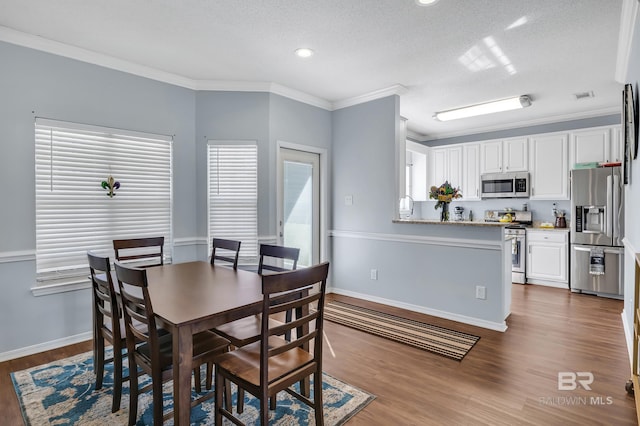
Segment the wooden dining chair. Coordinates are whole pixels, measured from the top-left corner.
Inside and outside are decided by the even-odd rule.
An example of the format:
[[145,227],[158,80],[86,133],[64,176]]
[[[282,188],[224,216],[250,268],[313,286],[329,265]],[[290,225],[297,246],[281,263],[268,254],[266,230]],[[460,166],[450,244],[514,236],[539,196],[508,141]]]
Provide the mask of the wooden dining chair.
[[[105,364],[113,361],[113,387],[112,412],[117,412],[120,408],[123,381],[128,380],[128,376],[124,378],[122,365],[123,357],[123,351],[126,347],[126,334],[117,296],[110,272],[110,262],[109,257],[103,257],[91,252],[87,253],[92,284],[93,314],[94,368],[96,376],[95,390],[102,389]],[[112,345],[114,355],[106,360],[105,355],[107,343]]]
[[[161,425],[164,418],[168,418],[172,413],[163,414],[163,406],[162,383],[173,378],[173,347],[171,334],[159,335],[154,313],[149,294],[146,270],[141,268],[131,268],[115,261],[115,268],[122,302],[126,332],[126,341],[128,353],[129,369],[135,372],[139,368],[151,377],[151,383],[139,390],[137,374],[130,375],[129,426],[134,425],[137,419],[138,395],[151,389],[153,396],[153,413],[154,425]],[[215,356],[229,351],[229,341],[209,331],[193,335],[193,358],[194,372],[198,384],[200,366],[212,360]],[[192,407],[213,396],[209,394],[192,401]],[[227,403],[230,404],[230,394],[229,387],[223,385],[220,391],[226,394]],[[141,329],[136,323],[145,324],[145,328]]]
[[[245,318],[221,325],[216,328],[215,332],[230,340],[232,345],[236,347],[241,347],[258,340],[261,333],[260,316],[254,316]],[[268,258],[287,260],[292,261],[292,270],[297,269],[297,262],[300,250],[296,248],[263,244],[260,247],[260,257],[258,269],[258,274],[263,275],[266,271],[275,272],[282,272],[288,270],[284,267],[268,263]],[[285,321],[289,323],[292,319],[292,311],[288,309],[285,315]],[[290,335],[286,335],[285,338],[290,339]]]
[[[225,379],[234,382],[237,386],[254,395],[260,402],[260,424],[268,425],[269,414],[268,399],[275,400],[277,393],[284,390],[296,398],[315,409],[315,425],[323,425],[322,386],[322,339],[324,304],[329,263],[325,262],[308,268],[262,276],[263,301],[260,340],[251,344],[217,356],[214,360],[216,365],[215,382],[215,424],[221,424],[223,416],[237,424],[241,424],[229,409],[222,405],[223,400],[222,395]],[[269,321],[269,317],[283,312],[291,308],[302,314],[294,321],[273,326]],[[290,386],[303,380],[313,374],[313,401]],[[281,335],[296,328],[296,338],[291,341],[284,340]],[[320,291],[308,294],[308,289],[320,282]],[[307,349],[313,340],[313,350]]]
[[[263,275],[265,271],[271,271],[280,272],[288,270],[296,270],[299,257],[300,249],[298,248],[266,244],[260,244],[260,258],[259,256],[258,274]],[[270,262],[274,260],[279,261],[289,261],[293,263],[290,269],[284,266],[276,265]]]
[[[261,315],[255,315],[224,324],[217,327],[213,331],[229,340],[234,347],[242,347],[259,340],[261,331]],[[287,267],[273,264],[274,261],[281,261],[290,260],[292,267],[291,271],[296,269],[299,255],[299,248],[281,246],[265,244],[260,244],[260,255],[258,269],[258,274],[263,275],[265,272],[270,273],[287,271]],[[244,392],[240,387],[237,394],[238,398],[237,409],[239,413],[243,413],[244,401]],[[285,321],[289,323],[292,319],[292,310],[285,311]],[[281,322],[274,319],[270,319],[271,324],[274,328]],[[284,337],[288,340],[291,338],[289,330]],[[209,376],[211,367],[209,365],[206,372]],[[272,408],[275,409],[275,398],[272,403]]]
[[[211,264],[214,265],[215,261],[219,260],[231,263],[233,265],[233,269],[237,269],[238,265],[239,254],[241,243],[241,241],[232,240],[216,238],[213,238],[211,260]],[[224,254],[220,254],[220,250],[222,250]],[[232,255],[226,253],[230,253],[231,251]]]
[[126,239],[119,239],[113,240],[113,246],[116,260],[122,263],[136,262],[141,261],[145,263],[137,263],[136,266],[144,267],[164,265],[164,236],[160,237]]

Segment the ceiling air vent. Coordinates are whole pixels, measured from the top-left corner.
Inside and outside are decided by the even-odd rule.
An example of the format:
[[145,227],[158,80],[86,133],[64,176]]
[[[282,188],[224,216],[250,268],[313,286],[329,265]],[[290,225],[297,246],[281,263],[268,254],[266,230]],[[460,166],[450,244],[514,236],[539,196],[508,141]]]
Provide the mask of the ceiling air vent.
[[593,91],[589,91],[585,92],[575,93],[574,95],[577,101],[578,100],[589,98],[593,98],[595,96]]

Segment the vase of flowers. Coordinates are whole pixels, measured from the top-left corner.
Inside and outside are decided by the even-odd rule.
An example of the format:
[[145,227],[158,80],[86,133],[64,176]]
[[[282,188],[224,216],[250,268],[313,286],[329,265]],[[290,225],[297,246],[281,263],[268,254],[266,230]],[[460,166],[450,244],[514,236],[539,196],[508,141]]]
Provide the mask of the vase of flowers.
[[440,219],[442,221],[449,221],[449,203],[454,199],[462,198],[460,188],[455,188],[446,180],[440,187],[432,186],[430,190],[429,198],[437,200],[434,209],[442,208]]

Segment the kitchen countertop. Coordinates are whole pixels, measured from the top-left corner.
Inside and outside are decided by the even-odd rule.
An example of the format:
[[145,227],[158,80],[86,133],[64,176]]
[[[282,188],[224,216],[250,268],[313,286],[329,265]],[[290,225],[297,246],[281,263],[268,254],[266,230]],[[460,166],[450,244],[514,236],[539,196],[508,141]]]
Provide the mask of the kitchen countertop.
[[473,226],[486,227],[503,227],[510,224],[507,222],[495,222],[473,221],[451,221],[443,222],[438,220],[422,219],[394,219],[392,223],[413,224],[421,224],[444,225]]
[[[473,226],[486,227],[504,227],[512,224],[509,222],[495,222],[473,221],[451,221],[443,222],[433,219],[394,219],[392,223],[411,224],[420,224],[443,225]],[[569,232],[570,228],[543,228],[539,226],[539,224],[534,223],[534,225],[530,227],[526,227],[525,229],[530,230],[556,232]]]

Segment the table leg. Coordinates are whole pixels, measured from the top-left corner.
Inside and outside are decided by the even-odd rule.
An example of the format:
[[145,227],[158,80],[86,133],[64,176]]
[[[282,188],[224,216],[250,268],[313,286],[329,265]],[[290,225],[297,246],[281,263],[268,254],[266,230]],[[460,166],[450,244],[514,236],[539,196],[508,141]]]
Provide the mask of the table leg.
[[192,368],[193,338],[190,326],[184,326],[178,328],[173,337],[174,401],[174,425],[190,425],[191,398],[191,374]]

